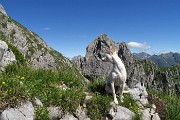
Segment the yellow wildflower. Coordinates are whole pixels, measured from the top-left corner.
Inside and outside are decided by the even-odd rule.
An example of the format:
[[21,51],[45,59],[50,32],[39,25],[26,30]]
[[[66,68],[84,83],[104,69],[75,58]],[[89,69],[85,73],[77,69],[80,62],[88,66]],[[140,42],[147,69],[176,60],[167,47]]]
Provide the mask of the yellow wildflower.
[[18,76],[16,77],[20,79],[22,77]]
[[7,84],[3,81],[2,84],[3,85]]
[[25,77],[21,77],[21,80],[25,79],[23,78]]

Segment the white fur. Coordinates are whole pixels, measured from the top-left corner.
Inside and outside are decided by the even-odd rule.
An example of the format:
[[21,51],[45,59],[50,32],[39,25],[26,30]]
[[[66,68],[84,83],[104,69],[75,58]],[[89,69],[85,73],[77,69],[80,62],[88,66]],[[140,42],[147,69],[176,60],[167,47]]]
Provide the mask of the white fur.
[[118,104],[118,101],[116,97],[116,94],[119,94],[121,98],[121,102],[123,102],[123,95],[125,84],[127,77],[126,69],[122,61],[118,56],[117,52],[113,52],[112,55],[108,54],[106,54],[106,57],[102,58],[103,61],[110,62],[113,64],[113,68],[107,78],[106,83],[106,88],[105,86],[106,91],[107,91],[113,94],[114,100],[115,103]]

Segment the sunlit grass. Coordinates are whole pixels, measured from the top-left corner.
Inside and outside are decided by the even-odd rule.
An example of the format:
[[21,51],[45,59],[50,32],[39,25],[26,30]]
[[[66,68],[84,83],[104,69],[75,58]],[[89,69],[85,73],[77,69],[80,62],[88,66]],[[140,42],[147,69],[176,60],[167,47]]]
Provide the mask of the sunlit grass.
[[[62,110],[64,112],[68,111],[69,112],[74,112],[80,104],[84,101],[85,95],[83,92],[83,81],[82,76],[78,76],[75,72],[68,70],[56,71],[41,69],[34,69],[27,67],[15,65],[10,65],[5,68],[5,72],[1,72],[0,75],[0,109],[3,109],[7,107],[14,107],[26,100],[32,100],[36,97],[40,99],[44,106],[47,107],[52,105],[55,106],[59,106]],[[59,87],[62,83],[66,85],[68,88],[66,91],[59,88]]]

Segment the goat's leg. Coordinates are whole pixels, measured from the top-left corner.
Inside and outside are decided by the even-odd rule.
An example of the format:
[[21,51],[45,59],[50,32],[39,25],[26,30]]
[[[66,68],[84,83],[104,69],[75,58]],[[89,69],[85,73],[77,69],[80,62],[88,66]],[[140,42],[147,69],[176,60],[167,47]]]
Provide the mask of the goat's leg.
[[125,86],[125,82],[123,82],[120,88],[120,93],[119,93],[121,101],[121,102],[125,102],[122,100],[124,99],[123,94]]
[[112,92],[114,99],[114,101],[117,105],[118,103],[118,101],[116,97],[115,91],[114,82],[112,80],[111,84]]

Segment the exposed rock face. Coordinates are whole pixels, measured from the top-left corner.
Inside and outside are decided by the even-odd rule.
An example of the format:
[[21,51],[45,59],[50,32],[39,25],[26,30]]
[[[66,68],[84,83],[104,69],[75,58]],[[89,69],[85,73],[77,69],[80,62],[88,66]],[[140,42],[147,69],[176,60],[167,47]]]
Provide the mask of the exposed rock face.
[[19,50],[22,54],[28,65],[29,65],[35,68],[42,68],[53,69],[62,68],[66,66],[72,67],[72,63],[67,59],[59,53],[47,45],[38,35],[31,31],[26,28],[17,22],[12,19],[13,18],[8,17],[1,4],[0,7],[0,40],[7,42],[11,44]]
[[155,89],[163,89],[161,90],[168,92],[172,92],[170,91],[172,86],[172,82],[167,73],[163,72],[157,72],[156,77],[155,75],[154,83],[158,85],[154,85],[158,88]]
[[128,77],[127,78],[127,85],[131,88],[135,87],[138,83],[139,83],[148,88],[153,88],[156,90],[164,91],[165,90],[168,92],[174,92],[179,93],[179,84],[177,83],[173,83],[172,78],[171,76],[175,75],[179,75],[179,69],[180,67],[176,67],[173,71],[170,70],[166,72],[159,71],[157,65],[154,63],[150,61],[145,60],[141,61],[135,59],[128,48],[128,47],[125,42],[117,43],[110,39],[107,35],[103,34],[102,34],[89,44],[86,49],[86,53],[85,57],[80,57],[80,56],[75,59],[72,60],[76,65],[80,71],[86,78],[90,80],[94,80],[94,78],[106,78],[111,70],[112,69],[112,65],[111,63],[103,62],[101,59],[105,53],[109,51],[110,47],[111,46],[116,49],[117,49],[118,53],[118,55],[122,60],[125,65],[127,72]]
[[106,78],[106,77],[112,68],[112,64],[104,62],[100,59],[103,57],[103,54],[108,52],[111,46],[116,49],[117,49],[118,53],[118,55],[122,60],[124,63],[125,64],[128,76],[128,80],[127,81],[129,85],[129,86],[133,86],[138,83],[136,82],[142,81],[142,83],[145,79],[145,73],[142,65],[134,63],[136,62],[133,56],[127,46],[126,43],[122,42],[123,43],[117,43],[109,38],[107,35],[103,34],[102,34],[91,43],[90,43],[86,49],[86,56],[84,57],[80,57],[75,60],[73,60],[83,75],[87,78],[91,80],[95,78]]
[[0,70],[4,70],[4,67],[9,64],[15,63],[16,61],[15,56],[12,51],[8,48],[8,46],[5,42],[0,40]]
[[4,8],[0,3],[0,12],[2,12],[6,17],[7,15],[7,14],[4,9]]

